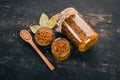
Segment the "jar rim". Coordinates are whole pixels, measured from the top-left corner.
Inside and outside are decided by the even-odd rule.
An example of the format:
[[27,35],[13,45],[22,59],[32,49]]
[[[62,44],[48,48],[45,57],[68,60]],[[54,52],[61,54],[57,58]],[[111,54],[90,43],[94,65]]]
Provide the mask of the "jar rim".
[[60,32],[61,32],[62,27],[62,23],[65,19],[66,18],[74,14],[78,14],[78,11],[71,7],[69,7],[60,12],[58,18],[56,22],[58,23],[56,23],[58,27],[57,26],[57,31]]

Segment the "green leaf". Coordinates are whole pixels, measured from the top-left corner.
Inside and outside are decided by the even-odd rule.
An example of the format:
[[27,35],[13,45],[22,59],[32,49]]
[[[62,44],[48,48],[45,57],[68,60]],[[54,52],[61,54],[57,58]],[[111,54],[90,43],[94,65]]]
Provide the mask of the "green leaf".
[[50,18],[50,19],[47,24],[49,28],[53,28],[56,24],[56,20],[58,19],[58,14],[54,15]]
[[48,16],[44,13],[42,13],[42,14],[39,21],[40,26],[47,26],[47,24],[49,20]]
[[30,29],[34,34],[38,31],[37,30],[41,28],[41,26],[39,25],[32,25],[31,27],[30,25]]

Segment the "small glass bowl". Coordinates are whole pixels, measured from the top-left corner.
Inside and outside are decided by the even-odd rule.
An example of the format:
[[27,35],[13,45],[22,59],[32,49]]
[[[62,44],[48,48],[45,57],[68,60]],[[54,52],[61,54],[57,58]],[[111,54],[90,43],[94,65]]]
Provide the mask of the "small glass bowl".
[[52,53],[54,58],[58,61],[62,61],[68,59],[69,55],[70,57],[70,52],[71,48],[69,42],[64,38],[61,37],[56,39],[52,42],[51,49]]
[[55,38],[55,34],[53,30],[47,27],[43,27],[39,29],[35,34],[35,39],[39,45],[44,46],[50,45]]

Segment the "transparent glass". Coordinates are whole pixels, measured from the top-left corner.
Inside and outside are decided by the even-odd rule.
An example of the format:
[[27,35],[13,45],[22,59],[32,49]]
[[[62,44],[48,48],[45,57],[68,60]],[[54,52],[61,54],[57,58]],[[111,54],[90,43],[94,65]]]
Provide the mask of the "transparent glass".
[[62,29],[60,29],[62,33],[66,35],[74,44],[78,49],[79,51],[83,52],[85,51],[94,45],[98,39],[98,34],[93,29],[77,11],[73,8],[68,8],[64,10],[59,14],[59,18],[57,22],[58,27],[60,28]]

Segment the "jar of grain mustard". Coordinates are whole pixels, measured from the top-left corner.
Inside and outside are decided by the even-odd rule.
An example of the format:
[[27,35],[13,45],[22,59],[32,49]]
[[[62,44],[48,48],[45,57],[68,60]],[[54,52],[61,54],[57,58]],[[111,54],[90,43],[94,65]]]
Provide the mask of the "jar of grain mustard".
[[74,44],[78,49],[79,51],[83,52],[85,51],[94,45],[98,39],[98,35],[94,30],[83,18],[74,8],[67,8],[58,14],[60,15],[59,16],[57,22],[58,27],[57,29],[69,38]]

